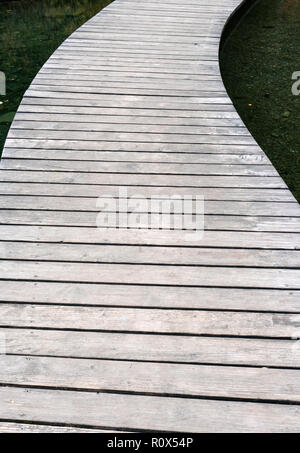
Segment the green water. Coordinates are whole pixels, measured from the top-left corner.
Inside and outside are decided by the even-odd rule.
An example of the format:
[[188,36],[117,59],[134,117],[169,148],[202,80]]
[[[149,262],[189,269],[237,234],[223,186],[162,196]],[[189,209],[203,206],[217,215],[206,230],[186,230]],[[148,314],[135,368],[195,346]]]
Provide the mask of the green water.
[[300,202],[300,95],[296,96],[292,94],[292,84],[297,80],[292,80],[292,74],[300,69],[300,0],[260,0],[241,21],[228,38],[220,54],[221,69],[224,81],[229,94],[239,114],[254,137],[270,159],[296,197]]
[[62,42],[75,30],[104,7],[111,3],[111,0],[32,0],[0,1],[0,70],[6,74],[6,96],[0,96],[0,156],[7,133],[16,111],[25,91],[40,68]]

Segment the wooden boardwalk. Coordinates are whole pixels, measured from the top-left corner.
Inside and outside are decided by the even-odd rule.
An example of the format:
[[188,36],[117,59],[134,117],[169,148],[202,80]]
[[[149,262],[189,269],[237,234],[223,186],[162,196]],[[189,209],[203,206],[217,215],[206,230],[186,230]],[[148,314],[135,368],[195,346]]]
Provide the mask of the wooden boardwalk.
[[[10,131],[1,161],[0,289],[0,345],[2,354],[0,358],[0,431],[17,432],[143,431],[220,432],[300,432],[300,240],[300,207],[281,178],[240,120],[223,86],[218,65],[218,48],[223,25],[241,0],[117,0],[69,37],[42,68],[24,97]],[[205,233],[198,241],[189,241],[184,230],[133,228],[97,228],[97,197],[118,196],[120,187],[139,197],[204,196]]]

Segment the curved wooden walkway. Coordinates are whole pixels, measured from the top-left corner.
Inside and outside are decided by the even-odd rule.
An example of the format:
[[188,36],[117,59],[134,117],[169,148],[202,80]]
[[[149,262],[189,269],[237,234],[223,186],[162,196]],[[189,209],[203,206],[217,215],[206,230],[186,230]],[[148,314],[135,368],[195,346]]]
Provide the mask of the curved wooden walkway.
[[[24,97],[8,137],[1,164],[0,289],[0,344],[7,354],[0,357],[0,431],[116,431],[249,432],[291,432],[300,430],[300,290],[299,255],[300,207],[236,113],[222,83],[218,63],[219,40],[225,21],[241,0],[117,0],[69,37],[42,68]],[[118,196],[119,187],[126,188],[129,196],[205,196],[205,233],[199,241],[189,242],[184,231],[96,228],[97,197]]]

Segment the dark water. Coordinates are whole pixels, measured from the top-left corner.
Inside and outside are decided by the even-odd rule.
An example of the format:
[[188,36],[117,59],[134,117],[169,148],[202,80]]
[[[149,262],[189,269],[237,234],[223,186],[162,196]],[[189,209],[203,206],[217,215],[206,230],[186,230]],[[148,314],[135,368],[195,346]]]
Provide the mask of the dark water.
[[292,80],[292,74],[300,69],[300,0],[260,0],[240,23],[227,40],[220,54],[221,70],[226,87],[236,108],[249,130],[275,166],[296,197],[300,202],[300,95],[292,95],[292,84],[298,80]]
[[24,93],[34,77],[44,63],[64,40],[81,25],[111,2],[111,0],[32,0],[0,1],[0,70],[6,74],[6,96],[0,96],[0,156],[9,127]]

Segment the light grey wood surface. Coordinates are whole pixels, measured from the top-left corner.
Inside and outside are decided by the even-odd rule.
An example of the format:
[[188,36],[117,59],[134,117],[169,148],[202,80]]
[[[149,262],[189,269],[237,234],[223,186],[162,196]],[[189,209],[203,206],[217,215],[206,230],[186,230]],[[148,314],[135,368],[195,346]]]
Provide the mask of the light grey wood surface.
[[281,404],[269,404],[257,402],[221,401],[216,400],[151,396],[147,395],[122,394],[35,389],[1,387],[0,392],[1,411],[5,418],[19,420],[31,418],[33,422],[44,418],[51,423],[56,423],[63,419],[65,423],[74,424],[80,424],[84,422],[87,426],[111,427],[127,429],[131,426],[138,430],[149,429],[155,431],[160,431],[163,425],[166,431],[179,432],[271,432],[299,432],[299,407],[295,405]]
[[49,305],[51,306],[36,305],[8,304],[2,303],[0,309],[2,323],[7,326],[15,327],[34,327],[99,331],[136,332],[195,335],[236,336],[279,338],[297,338],[299,334],[299,326],[300,314],[231,312],[180,310],[170,310],[152,309],[108,307],[81,307]]
[[[279,174],[241,121],[224,88],[218,62],[219,43],[224,24],[241,0],[164,0],[116,0],[67,38],[41,69],[24,96],[5,143],[0,172],[0,432],[126,432],[144,430],[182,432],[300,432],[300,207]],[[145,215],[138,229],[131,218],[128,227],[115,228],[112,220],[95,227],[100,204],[108,197],[118,198],[120,188],[136,198],[204,197],[204,231],[191,237],[186,230],[146,229],[147,208],[139,208],[137,215]]]
[[289,369],[300,368],[300,354],[299,339],[249,338],[238,337],[198,336],[186,335],[130,333],[108,332],[101,332],[34,328],[3,328],[2,332],[5,336],[7,354],[53,356],[68,358],[118,359],[128,361],[185,363],[239,366],[280,368]]
[[[30,423],[26,424],[24,423],[4,422],[0,422],[0,432],[3,433],[34,433],[32,434],[45,433],[49,434],[56,433],[112,433],[117,431],[106,430],[92,429],[77,428],[73,426],[66,426],[66,427],[54,425],[46,424],[36,424]],[[125,432],[121,430],[117,432],[123,433]]]
[[[133,392],[149,392],[155,394],[170,394],[178,396],[182,395],[239,398],[275,401],[279,398],[287,402],[300,400],[300,370],[283,370],[263,368],[213,366],[181,364],[153,363],[132,362],[111,360],[73,359],[46,357],[4,356],[1,360],[0,379],[8,384],[19,384],[28,386],[47,387],[59,387],[98,391],[109,390]],[[259,379],[260,387],[256,386]]]

